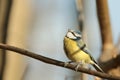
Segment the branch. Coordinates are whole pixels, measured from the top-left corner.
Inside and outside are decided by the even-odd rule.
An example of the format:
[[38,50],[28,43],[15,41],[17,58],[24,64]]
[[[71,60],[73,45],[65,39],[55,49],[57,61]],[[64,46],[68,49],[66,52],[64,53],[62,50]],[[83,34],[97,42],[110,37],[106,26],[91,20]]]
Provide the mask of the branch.
[[[116,70],[117,68],[119,72],[118,66],[119,68],[120,66],[120,36],[117,43],[111,52],[108,53],[111,54],[116,53],[116,55],[112,56],[112,58],[104,62],[101,62],[100,64],[102,69],[106,72],[110,71],[111,70],[116,68]],[[112,64],[112,65],[111,66],[111,64]],[[117,74],[118,74],[118,73],[117,72]]]
[[[102,62],[100,65],[102,66],[102,70],[103,68],[105,72],[107,72],[112,69],[114,69],[120,66],[120,54],[116,56],[116,57],[109,60],[105,62]],[[112,65],[111,66],[111,64],[112,64]]]
[[[12,4],[12,0],[7,1],[9,0],[0,0],[0,42],[5,43],[6,43],[7,33],[8,26],[10,14]],[[6,62],[6,54],[5,50],[0,50],[0,80],[4,79],[3,78],[5,68]]]
[[108,1],[106,0],[96,0],[97,12],[99,22],[100,26],[102,40],[103,48],[104,49],[108,48],[113,47],[113,44],[112,33],[110,21],[109,14],[108,5]]
[[102,41],[102,52],[99,58],[99,64],[100,64],[102,69],[106,72],[113,75],[120,76],[120,72],[119,67],[120,69],[119,65],[120,63],[116,60],[118,59],[119,61],[118,50],[118,49],[113,42],[112,33],[110,21],[109,12],[108,4],[108,0],[96,0],[97,11],[98,19],[100,26],[101,35]]
[[[64,67],[65,63],[61,61],[56,60],[42,56],[29,51],[27,51],[27,50],[12,46],[0,43],[0,48],[2,49],[9,50],[14,52],[18,52],[16,53],[20,54],[33,58],[41,61],[46,63],[51,64],[58,66]],[[98,72],[88,69],[80,67],[79,67],[78,71],[80,72],[87,73],[88,74],[97,76],[102,78],[116,80],[120,80],[120,77],[109,75],[105,73]],[[69,64],[65,67],[67,68],[75,71],[75,66],[71,64]]]
[[100,26],[101,35],[102,41],[102,53],[99,59],[100,64],[102,62],[104,62],[111,59],[112,58],[114,54],[115,54],[117,53],[112,53],[112,51],[114,47],[112,36],[112,32],[111,27],[109,15],[108,5],[108,1],[106,0],[96,0],[97,11],[98,19]]

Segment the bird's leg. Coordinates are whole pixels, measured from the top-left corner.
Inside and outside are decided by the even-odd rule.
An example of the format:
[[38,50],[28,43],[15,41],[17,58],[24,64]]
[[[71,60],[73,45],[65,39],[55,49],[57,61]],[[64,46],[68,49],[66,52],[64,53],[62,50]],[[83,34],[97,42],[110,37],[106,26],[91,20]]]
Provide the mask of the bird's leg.
[[76,71],[78,71],[78,69],[81,65],[82,68],[85,63],[83,62],[85,61],[79,61],[81,62],[78,62],[75,68]]
[[75,67],[75,70],[76,72],[81,64],[79,62]]
[[69,61],[64,63],[64,67],[65,67],[69,64],[73,63],[73,61]]

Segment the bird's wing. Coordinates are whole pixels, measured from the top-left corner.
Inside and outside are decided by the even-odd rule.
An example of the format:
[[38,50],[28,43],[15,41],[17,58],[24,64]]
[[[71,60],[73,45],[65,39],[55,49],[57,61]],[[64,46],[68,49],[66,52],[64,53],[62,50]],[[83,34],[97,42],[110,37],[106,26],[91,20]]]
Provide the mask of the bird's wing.
[[93,57],[90,53],[90,52],[86,46],[83,50],[85,53],[89,54],[90,57],[92,61],[94,61],[97,65],[97,63]]
[[98,65],[94,58],[92,57],[88,48],[87,48],[85,43],[83,41],[82,44],[78,42],[78,45],[80,49],[90,56],[91,60],[93,63],[92,65],[96,68],[95,69],[101,72],[104,72]]
[[97,63],[90,53],[90,52],[86,45],[83,41],[79,41],[78,43],[77,41],[77,44],[81,50],[88,54],[89,54],[90,57],[92,61],[94,61],[97,65]]

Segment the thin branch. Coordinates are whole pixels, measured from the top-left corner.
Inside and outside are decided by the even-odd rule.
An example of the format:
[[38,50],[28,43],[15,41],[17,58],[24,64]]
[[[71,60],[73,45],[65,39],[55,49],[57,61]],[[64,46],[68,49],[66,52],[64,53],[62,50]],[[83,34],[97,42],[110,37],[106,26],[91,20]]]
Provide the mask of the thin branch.
[[[12,46],[0,43],[0,48],[2,49],[9,50],[14,52],[18,52],[16,53],[20,54],[31,57],[32,58],[39,60],[46,63],[51,64],[58,66],[64,67],[65,63],[61,61],[56,60],[42,56],[29,51],[27,51],[27,50]],[[78,71],[80,72],[87,73],[88,74],[97,76],[102,78],[116,80],[120,80],[120,77],[109,75],[108,74],[95,71],[88,69],[85,68],[79,67]],[[65,67],[72,70],[75,70],[75,66],[71,64],[69,64]]]

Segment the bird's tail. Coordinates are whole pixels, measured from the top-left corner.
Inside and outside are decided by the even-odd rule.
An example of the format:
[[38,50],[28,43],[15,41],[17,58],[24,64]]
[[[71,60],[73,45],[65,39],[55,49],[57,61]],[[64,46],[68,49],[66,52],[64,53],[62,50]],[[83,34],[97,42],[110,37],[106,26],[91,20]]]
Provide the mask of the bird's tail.
[[99,67],[97,63],[93,62],[93,64],[92,64],[97,71],[105,73],[104,72],[100,67]]

